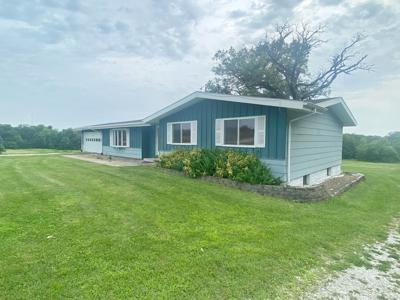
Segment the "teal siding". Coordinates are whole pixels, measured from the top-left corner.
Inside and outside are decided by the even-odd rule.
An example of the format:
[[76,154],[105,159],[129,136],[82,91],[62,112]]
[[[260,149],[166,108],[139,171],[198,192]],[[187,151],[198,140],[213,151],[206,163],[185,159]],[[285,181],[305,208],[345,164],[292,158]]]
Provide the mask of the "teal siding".
[[308,174],[320,171],[330,167],[336,166],[341,164],[342,156],[342,126],[338,121],[330,112],[322,114],[318,114],[293,122],[291,132],[290,158],[291,180],[294,180]]
[[142,157],[142,131],[143,127],[133,127],[129,128],[130,134],[130,147],[126,148],[118,148],[110,147],[110,129],[102,129],[103,135],[103,154],[108,155],[126,157],[141,159]]
[[[142,146],[142,127],[132,127],[134,128],[129,128],[130,134],[130,147],[133,148],[141,148]],[[110,129],[104,129],[102,130],[103,134],[103,146],[110,146]]]
[[277,177],[281,178],[284,183],[287,179],[287,165],[286,160],[267,160],[261,159],[261,160],[263,163],[265,165],[270,169],[272,174]]
[[155,156],[155,128],[156,127],[153,126],[149,127],[142,127],[142,154],[143,158],[154,158]]
[[103,147],[106,146],[110,146],[110,130],[108,129],[103,129],[102,132],[102,139]]
[[140,148],[118,148],[107,146],[103,146],[103,155],[109,155],[114,156],[131,158],[142,159],[142,149]]
[[[255,154],[261,159],[284,160],[286,156],[287,109],[281,108],[241,103],[236,103],[223,101],[203,100],[202,101],[171,115],[161,119],[159,123],[160,127],[159,148],[161,152],[170,151],[179,147],[194,148],[192,147],[215,148],[215,119],[220,118],[240,117],[251,116],[266,115],[267,120],[266,129],[266,148],[233,148],[241,151]],[[197,120],[198,124],[198,142],[196,146],[181,146],[167,145],[167,122]],[[227,149],[227,147],[222,148]]]
[[130,147],[135,148],[142,148],[142,127],[132,127],[134,128],[130,128]]

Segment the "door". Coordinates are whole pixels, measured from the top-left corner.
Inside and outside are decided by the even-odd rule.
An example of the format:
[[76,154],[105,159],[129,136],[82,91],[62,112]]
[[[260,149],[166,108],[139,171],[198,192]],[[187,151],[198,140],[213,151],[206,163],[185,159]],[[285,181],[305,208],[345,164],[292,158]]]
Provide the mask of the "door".
[[84,132],[83,135],[83,146],[82,148],[83,152],[96,153],[102,153],[102,132],[100,131],[95,131],[91,132]]

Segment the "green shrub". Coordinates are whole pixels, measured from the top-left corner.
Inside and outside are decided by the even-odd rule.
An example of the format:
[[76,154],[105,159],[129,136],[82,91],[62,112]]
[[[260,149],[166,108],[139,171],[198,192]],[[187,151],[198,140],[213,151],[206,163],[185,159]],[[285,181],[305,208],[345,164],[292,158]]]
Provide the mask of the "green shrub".
[[260,160],[253,154],[249,154],[236,151],[228,151],[224,152],[222,157],[220,156],[217,162],[216,170],[216,174],[218,177],[229,178],[236,181],[244,182],[254,184],[266,184],[273,185],[280,184],[281,180],[272,176],[270,170],[262,164]]
[[173,152],[166,154],[161,155],[159,161],[160,166],[164,168],[171,169],[179,171],[183,171],[183,167],[184,167],[183,163],[186,156],[190,153],[186,150],[182,149],[178,149]]
[[182,171],[188,176],[194,178],[201,176],[214,176],[224,178],[228,178],[237,181],[255,184],[280,184],[281,180],[272,176],[269,169],[265,167],[257,157],[253,154],[249,154],[231,150],[227,151],[217,149],[213,150],[196,148],[191,150],[180,149],[170,153],[162,155],[159,163],[161,167],[175,170]]
[[215,173],[215,163],[217,155],[218,155],[216,151],[206,149],[196,148],[194,149],[188,152],[188,153],[185,157],[183,164],[183,170],[187,176],[194,178],[201,176],[213,176]]

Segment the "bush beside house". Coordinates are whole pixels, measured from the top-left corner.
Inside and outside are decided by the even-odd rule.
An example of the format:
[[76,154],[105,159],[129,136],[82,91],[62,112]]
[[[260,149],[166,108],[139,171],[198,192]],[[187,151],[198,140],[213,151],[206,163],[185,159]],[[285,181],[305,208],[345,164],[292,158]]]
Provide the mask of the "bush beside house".
[[262,164],[260,160],[254,155],[230,150],[226,151],[217,149],[212,150],[195,148],[191,150],[179,149],[167,154],[161,155],[159,165],[164,168],[171,169],[184,172],[184,174],[190,177],[195,178],[202,176],[212,176],[231,179],[239,182],[243,182],[253,184],[280,185],[281,180],[271,175],[270,170]]

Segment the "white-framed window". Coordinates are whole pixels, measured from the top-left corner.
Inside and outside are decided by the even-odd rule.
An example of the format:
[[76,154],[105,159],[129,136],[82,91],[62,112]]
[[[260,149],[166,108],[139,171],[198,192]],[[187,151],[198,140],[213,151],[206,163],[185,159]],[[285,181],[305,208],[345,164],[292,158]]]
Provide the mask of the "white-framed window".
[[114,129],[110,130],[110,146],[113,147],[129,147],[130,142],[130,136],[129,129]]
[[167,144],[176,145],[197,145],[197,121],[185,121],[183,122],[173,122],[167,123]]
[[228,118],[216,119],[215,140],[216,146],[239,147],[260,148],[265,148],[266,116],[251,116],[249,117]]

